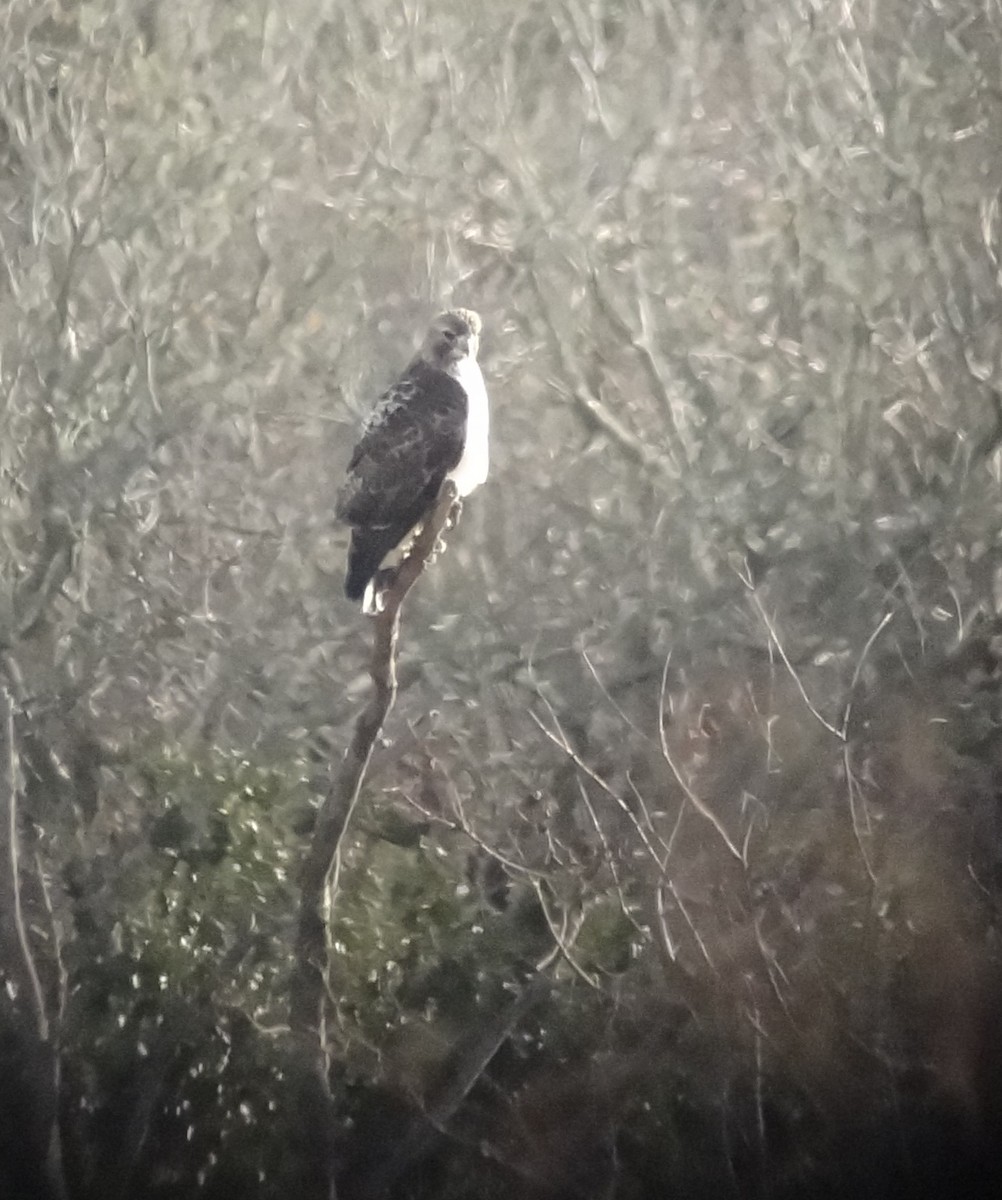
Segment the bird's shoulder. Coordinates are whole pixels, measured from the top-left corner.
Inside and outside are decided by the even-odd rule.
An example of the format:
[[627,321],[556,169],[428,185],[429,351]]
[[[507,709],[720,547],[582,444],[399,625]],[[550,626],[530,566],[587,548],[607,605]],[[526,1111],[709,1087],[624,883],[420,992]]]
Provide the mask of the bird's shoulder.
[[442,418],[464,411],[466,391],[455,378],[417,358],[407,368],[397,381],[382,393],[363,425],[363,438],[378,431],[419,423],[433,423]]
[[461,449],[466,427],[467,403],[466,392],[457,380],[417,358],[396,382],[382,394],[365,423],[348,465],[348,472],[354,488],[362,476],[378,475],[383,480],[405,462],[412,468],[418,462],[426,462],[431,470],[441,459],[449,464]]

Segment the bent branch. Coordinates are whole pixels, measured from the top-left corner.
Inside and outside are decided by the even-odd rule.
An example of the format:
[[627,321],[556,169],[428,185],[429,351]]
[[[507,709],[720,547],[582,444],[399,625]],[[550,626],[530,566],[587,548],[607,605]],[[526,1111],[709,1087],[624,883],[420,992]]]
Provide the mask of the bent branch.
[[325,1000],[328,972],[326,929],[336,884],[340,846],[354,810],[377,737],[396,698],[396,652],[401,604],[423,570],[458,498],[454,484],[446,482],[430,515],[383,596],[384,608],[373,617],[373,645],[369,671],[373,684],[372,697],[357,719],[349,748],[319,810],[311,842],[301,873],[299,915],[290,1001],[290,1024],[308,1083],[304,1103],[308,1103],[319,1135],[316,1140],[317,1169],[326,1177],[329,1195],[334,1198],[331,1096],[327,1075],[327,1045],[325,1021]]

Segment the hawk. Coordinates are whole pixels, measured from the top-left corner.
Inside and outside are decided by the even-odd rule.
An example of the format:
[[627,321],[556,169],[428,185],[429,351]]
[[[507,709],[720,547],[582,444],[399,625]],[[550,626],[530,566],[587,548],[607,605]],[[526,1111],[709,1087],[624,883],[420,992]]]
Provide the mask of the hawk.
[[469,309],[454,309],[436,317],[418,352],[397,382],[380,397],[352,454],[345,482],[337,495],[336,516],[351,527],[345,590],[348,599],[364,599],[363,611],[377,611],[378,574],[383,560],[415,530],[433,509],[444,480],[452,480],[461,498],[485,481],[488,470],[489,411],[485,385],[477,359],[482,320]]

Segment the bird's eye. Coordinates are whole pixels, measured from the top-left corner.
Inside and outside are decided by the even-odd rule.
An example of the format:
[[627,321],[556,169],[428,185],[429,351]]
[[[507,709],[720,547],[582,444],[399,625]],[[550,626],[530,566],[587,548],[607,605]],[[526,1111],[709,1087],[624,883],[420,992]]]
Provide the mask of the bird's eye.
[[443,334],[446,340],[451,343],[455,341],[457,336],[456,331],[449,329],[443,330]]

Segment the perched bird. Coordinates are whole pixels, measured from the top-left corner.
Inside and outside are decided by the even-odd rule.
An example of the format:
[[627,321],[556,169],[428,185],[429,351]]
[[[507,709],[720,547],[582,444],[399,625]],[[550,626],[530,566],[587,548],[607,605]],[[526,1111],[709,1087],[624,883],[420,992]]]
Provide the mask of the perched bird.
[[433,509],[444,481],[450,478],[462,498],[486,480],[488,469],[489,411],[486,389],[477,358],[481,322],[478,314],[464,308],[444,312],[434,320],[419,350],[398,381],[380,397],[350,458],[346,480],[337,496],[336,515],[351,527],[345,593],[352,600],[364,599],[363,611],[377,612],[378,573],[385,558],[408,538]]

